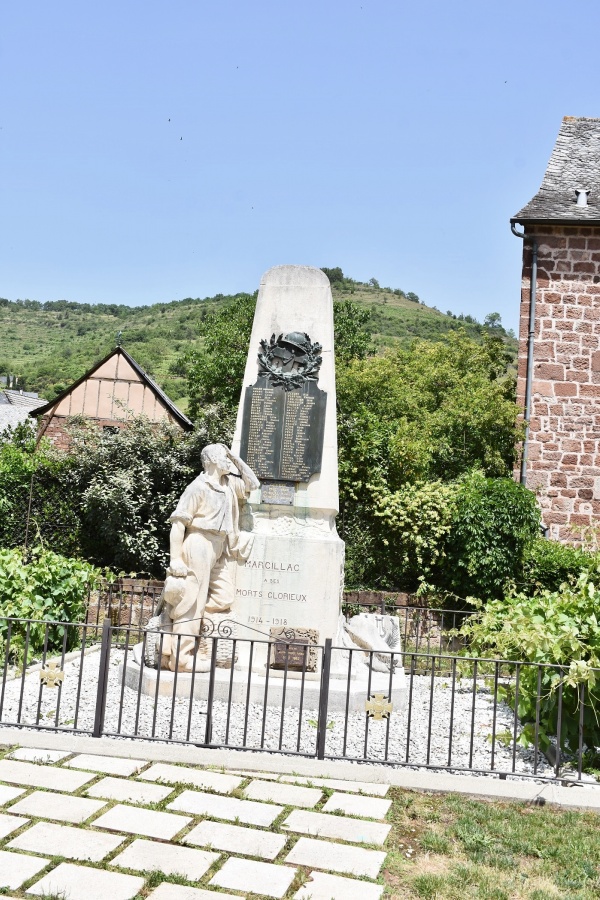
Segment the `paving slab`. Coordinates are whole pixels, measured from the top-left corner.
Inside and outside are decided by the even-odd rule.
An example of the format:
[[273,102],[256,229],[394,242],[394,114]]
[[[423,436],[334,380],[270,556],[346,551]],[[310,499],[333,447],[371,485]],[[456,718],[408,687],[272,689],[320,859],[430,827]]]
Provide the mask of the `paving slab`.
[[108,775],[115,775],[127,777],[136,773],[142,768],[147,765],[147,761],[89,754],[79,754],[64,764],[66,766],[72,768],[89,770]]
[[12,759],[37,763],[54,763],[66,758],[71,754],[63,751],[48,749],[41,749],[22,747],[9,754],[7,758]]
[[10,808],[11,812],[33,816],[37,818],[48,819],[76,824],[80,824],[106,806],[107,802],[42,791],[35,791],[26,797],[20,800]]
[[66,863],[62,863],[29,888],[26,893],[36,895],[56,895],[67,900],[132,900],[144,886],[144,878]]
[[229,793],[238,787],[243,782],[243,778],[232,775],[180,766],[159,763],[151,766],[147,771],[140,774],[138,778],[150,781],[161,781],[170,784],[180,783],[225,794]]
[[12,784],[51,789],[69,793],[75,791],[95,778],[93,774],[71,771],[61,768],[54,767],[7,759],[1,759],[0,764],[0,780]]
[[281,777],[277,773],[261,772],[233,769],[227,769],[227,774],[231,774],[240,776],[243,778],[257,778],[267,780],[277,780]]
[[289,806],[312,808],[321,800],[323,795],[320,789],[266,781],[254,780],[244,790],[244,795],[250,800],[269,801]]
[[317,777],[311,778],[300,776],[295,776],[281,775],[278,779],[283,782],[294,783],[302,785],[314,785],[328,788],[334,790],[350,793],[354,793],[381,797],[385,797],[389,789],[389,785],[364,782],[345,781],[340,779],[330,779]]
[[240,900],[240,895],[232,895],[227,893],[211,891],[184,886],[164,882],[149,895],[145,900]]
[[107,777],[90,787],[86,792],[88,796],[141,804],[156,803],[160,802],[173,792],[173,787],[166,787],[113,777]]
[[41,822],[34,825],[22,834],[8,843],[7,848],[47,854],[54,857],[63,857],[76,860],[98,862],[120,845],[125,838],[121,835],[110,835],[88,829],[82,829],[45,822]]
[[268,897],[279,898],[283,897],[289,888],[296,874],[295,868],[230,857],[210,881],[211,885],[262,895]]
[[346,874],[376,878],[386,857],[385,852],[332,843],[305,837],[301,837],[286,858],[286,862],[318,869],[323,869]]
[[351,795],[335,792],[327,801],[322,808],[323,812],[335,812],[340,811],[347,815],[375,819],[384,819],[392,803],[392,800],[370,798],[357,795]]
[[0,840],[17,830],[29,822],[29,819],[17,816],[0,813]]
[[10,786],[0,784],[0,806],[3,806],[26,792],[24,790]]
[[180,875],[190,881],[198,881],[205,873],[219,858],[219,853],[202,851],[165,843],[141,839],[137,839],[115,858],[111,861],[110,865],[130,869],[142,871],[159,871],[169,875]]
[[247,856],[259,857],[269,860],[274,860],[286,844],[286,837],[275,833],[205,820],[184,837],[183,842],[198,846],[202,846]]
[[197,815],[205,815],[213,818],[233,821],[238,820],[245,824],[264,826],[269,826],[283,811],[283,807],[275,805],[208,794],[196,791],[187,790],[182,792],[173,802],[168,805],[169,809],[187,812]]
[[310,872],[310,880],[293,895],[293,900],[379,900],[384,890],[383,886],[371,884],[366,882],[318,872]]
[[164,840],[170,840],[183,828],[191,822],[191,818],[175,814],[122,805],[118,804],[94,821],[94,827],[103,828],[126,833],[143,835]]
[[281,825],[283,830],[313,836],[345,841],[353,843],[365,843],[382,847],[392,827],[388,824],[338,816],[303,810],[293,810]]
[[48,864],[51,860],[38,857],[32,857],[21,854],[7,852],[0,850],[0,888],[17,889],[25,882],[32,878]]

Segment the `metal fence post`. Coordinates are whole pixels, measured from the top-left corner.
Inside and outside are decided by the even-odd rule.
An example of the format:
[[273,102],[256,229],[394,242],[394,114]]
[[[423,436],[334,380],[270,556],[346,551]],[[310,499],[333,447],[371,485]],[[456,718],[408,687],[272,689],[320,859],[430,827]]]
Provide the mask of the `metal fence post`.
[[109,617],[104,619],[103,626],[100,653],[98,682],[95,713],[94,728],[92,734],[93,737],[101,737],[104,725],[107,695],[107,690],[109,671],[109,662],[111,642],[111,622]]
[[213,640],[211,656],[211,665],[208,690],[206,720],[205,736],[204,745],[210,745],[212,738],[212,711],[214,695],[214,689],[216,665],[217,661],[218,637],[214,637]]
[[324,759],[327,729],[328,698],[332,647],[332,639],[328,638],[325,642],[323,653],[320,690],[317,729],[317,759]]

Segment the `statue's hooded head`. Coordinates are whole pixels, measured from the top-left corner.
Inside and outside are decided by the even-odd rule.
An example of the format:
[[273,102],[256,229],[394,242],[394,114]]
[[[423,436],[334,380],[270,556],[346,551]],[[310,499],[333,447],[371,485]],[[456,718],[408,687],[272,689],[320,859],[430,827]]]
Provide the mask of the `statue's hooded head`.
[[230,463],[224,447],[220,444],[212,444],[206,446],[201,453],[201,460],[205,472],[214,467],[220,474],[224,474],[230,471]]

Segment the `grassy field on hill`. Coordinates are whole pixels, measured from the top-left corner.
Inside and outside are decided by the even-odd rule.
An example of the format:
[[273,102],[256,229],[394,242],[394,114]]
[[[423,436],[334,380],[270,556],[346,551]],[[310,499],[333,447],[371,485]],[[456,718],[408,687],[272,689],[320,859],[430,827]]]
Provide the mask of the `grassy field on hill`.
[[[186,405],[186,383],[176,363],[182,354],[198,345],[198,323],[207,313],[228,303],[233,298],[223,295],[206,298],[188,299],[139,307],[104,304],[93,305],[62,301],[41,304],[30,300],[11,302],[0,299],[0,374],[16,375],[21,388],[38,391],[45,399],[52,399],[114,347],[121,331],[123,346],[185,411]],[[401,291],[346,280],[333,286],[334,301],[349,298],[371,313],[370,327],[377,350],[408,343],[416,337],[437,341],[450,330],[464,328],[469,335],[477,339],[484,327],[470,317],[456,317],[426,306]],[[504,335],[511,350],[516,351],[516,343],[510,335]]]

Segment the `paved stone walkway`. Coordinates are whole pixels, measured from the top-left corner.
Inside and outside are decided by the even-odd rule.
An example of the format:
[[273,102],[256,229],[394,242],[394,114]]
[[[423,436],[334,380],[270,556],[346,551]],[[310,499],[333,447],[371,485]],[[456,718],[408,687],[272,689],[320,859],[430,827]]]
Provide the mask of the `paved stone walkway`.
[[288,898],[295,900],[379,900],[383,892],[381,873],[386,855],[385,845],[391,826],[384,821],[391,805],[385,785],[265,773],[247,773],[242,770],[218,771],[189,766],[26,748],[0,751],[0,887],[16,898],[42,896],[72,900],[230,900],[241,897]]

